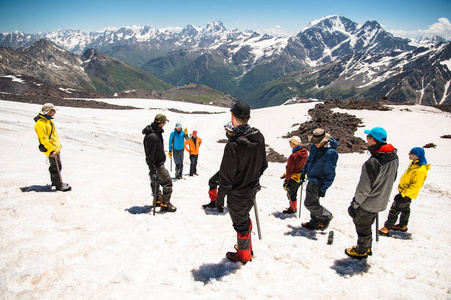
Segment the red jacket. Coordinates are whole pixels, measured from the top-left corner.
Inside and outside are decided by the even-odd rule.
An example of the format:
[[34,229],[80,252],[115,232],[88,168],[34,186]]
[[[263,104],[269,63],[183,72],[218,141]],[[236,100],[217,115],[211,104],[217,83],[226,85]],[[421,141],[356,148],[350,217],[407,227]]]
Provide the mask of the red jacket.
[[293,177],[293,179],[299,181],[299,177],[302,170],[307,160],[308,156],[308,152],[305,148],[301,147],[298,148],[300,149],[296,149],[289,157],[287,161],[285,182],[288,183],[291,178]]

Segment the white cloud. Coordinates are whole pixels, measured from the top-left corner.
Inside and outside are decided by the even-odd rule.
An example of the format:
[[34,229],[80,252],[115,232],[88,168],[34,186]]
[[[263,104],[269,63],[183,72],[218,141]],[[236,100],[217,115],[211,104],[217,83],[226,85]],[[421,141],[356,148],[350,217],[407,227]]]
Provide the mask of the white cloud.
[[255,31],[259,33],[260,34],[266,34],[277,37],[286,37],[292,35],[292,33],[282,28],[282,26],[278,25],[275,26],[275,27],[259,29]]
[[407,38],[420,39],[424,37],[433,36],[439,36],[444,38],[447,40],[451,40],[451,22],[446,18],[440,18],[437,22],[429,26],[429,28],[425,30],[421,30],[421,29],[413,31],[393,30],[387,30],[391,33],[396,36]]

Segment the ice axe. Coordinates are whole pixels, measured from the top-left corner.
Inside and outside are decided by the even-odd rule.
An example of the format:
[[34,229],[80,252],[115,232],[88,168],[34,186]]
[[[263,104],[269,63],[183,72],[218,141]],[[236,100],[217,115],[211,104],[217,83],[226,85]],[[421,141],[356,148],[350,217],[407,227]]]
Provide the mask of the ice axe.
[[260,226],[258,211],[256,199],[256,197],[254,197],[254,209],[256,221],[258,234],[259,238],[260,241],[262,238]]
[[300,196],[298,206],[299,213],[299,217],[298,217],[300,220],[301,216],[301,210],[302,202],[303,186],[303,182],[300,187]]

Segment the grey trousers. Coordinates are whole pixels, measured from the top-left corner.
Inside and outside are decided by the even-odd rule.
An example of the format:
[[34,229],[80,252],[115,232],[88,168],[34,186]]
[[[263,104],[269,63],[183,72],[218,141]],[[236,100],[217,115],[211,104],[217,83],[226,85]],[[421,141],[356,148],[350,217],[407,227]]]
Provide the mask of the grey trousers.
[[[162,166],[156,168],[157,180],[156,182],[152,181],[151,180],[152,195],[157,187],[158,195],[160,192],[160,190],[159,186],[161,186],[163,191],[162,199],[162,203],[166,204],[170,202],[171,197],[172,193],[172,188],[173,184],[172,183],[172,179],[169,173],[163,164]],[[149,172],[149,176],[151,175]]]
[[316,222],[318,223],[322,220],[326,220],[332,218],[332,213],[320,204],[319,199],[320,186],[313,183],[309,181],[306,188],[306,195],[304,205],[310,212],[311,220],[312,223]]
[[180,150],[173,149],[173,156],[175,164],[175,174],[176,178],[182,177],[183,173],[183,167],[184,153],[184,149]]

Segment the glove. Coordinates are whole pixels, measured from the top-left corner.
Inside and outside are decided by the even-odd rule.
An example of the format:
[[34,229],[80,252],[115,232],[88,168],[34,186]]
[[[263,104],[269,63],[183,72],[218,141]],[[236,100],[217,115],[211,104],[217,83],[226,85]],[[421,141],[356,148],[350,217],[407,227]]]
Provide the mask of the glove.
[[325,197],[325,192],[321,191],[319,191],[319,197]]
[[[355,202],[355,198],[353,198],[351,202],[349,207],[348,208],[348,214],[353,218],[355,218],[356,214],[356,205],[354,205],[358,203]],[[358,208],[358,205],[357,206]]]
[[280,179],[284,179],[286,177],[286,173],[284,173],[280,178]]
[[157,174],[156,173],[152,173],[150,177],[151,177],[151,181],[153,182],[157,182],[158,180]]
[[288,184],[289,183],[285,182],[283,184],[284,191],[285,189],[287,192],[288,188]]
[[172,152],[168,152],[169,159],[170,158],[172,158]]
[[186,127],[184,130],[185,135],[188,135],[188,131]]
[[348,208],[348,214],[353,218],[355,218],[356,214],[356,210],[353,205],[353,204],[352,202]]
[[300,181],[301,185],[305,182],[306,178],[306,174],[305,173],[301,173],[300,177]]

